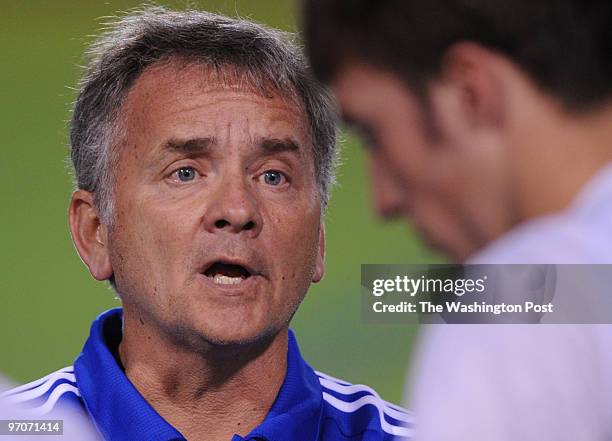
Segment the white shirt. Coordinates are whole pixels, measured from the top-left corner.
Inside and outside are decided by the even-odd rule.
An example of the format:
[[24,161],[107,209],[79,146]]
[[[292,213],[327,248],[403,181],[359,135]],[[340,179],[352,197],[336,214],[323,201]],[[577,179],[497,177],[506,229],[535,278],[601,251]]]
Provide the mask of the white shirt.
[[[579,441],[612,440],[612,325],[424,325],[409,382],[408,406],[416,413],[417,430],[416,441]],[[565,211],[524,223],[499,239],[471,259],[470,263],[553,263],[557,264],[604,263],[612,264],[612,164],[606,166],[588,183]]]

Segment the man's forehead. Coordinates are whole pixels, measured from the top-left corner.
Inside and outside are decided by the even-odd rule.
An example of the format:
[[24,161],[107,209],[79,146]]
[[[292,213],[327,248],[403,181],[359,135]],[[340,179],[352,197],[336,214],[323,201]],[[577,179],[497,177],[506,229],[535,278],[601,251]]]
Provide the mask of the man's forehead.
[[193,140],[198,140],[198,145],[202,145],[201,140],[207,140],[208,152],[225,151],[229,147],[242,154],[271,154],[275,149],[266,147],[272,145],[297,146],[297,149],[290,148],[276,149],[279,153],[284,151],[305,159],[314,157],[310,128],[307,118],[302,109],[280,95],[265,96],[251,86],[241,87],[239,82],[220,79],[207,68],[200,65],[175,63],[160,63],[145,71],[132,87],[121,110],[120,120],[123,127],[121,144],[129,147],[118,152],[122,156],[129,152],[129,156],[148,163],[162,162],[180,150],[167,147],[177,143],[186,147],[182,153],[193,155],[187,151]]
[[[195,63],[165,62],[153,66],[145,71],[135,82],[129,92],[122,110],[127,132],[132,132],[131,136],[158,131],[164,128],[186,130],[192,127],[204,130],[211,130],[215,124],[237,125],[248,126],[259,131],[253,136],[266,136],[269,131],[269,136],[305,138],[300,143],[310,142],[308,119],[300,105],[296,104],[294,99],[277,94],[267,95],[253,84],[229,71],[226,78],[223,70],[217,70]],[[186,133],[185,136],[215,135],[212,133]]]
[[140,106],[159,104],[159,101],[171,102],[188,100],[195,97],[199,98],[221,94],[232,94],[238,99],[246,101],[255,101],[267,106],[281,107],[285,110],[299,114],[303,114],[303,107],[296,95],[290,88],[281,92],[273,88],[271,80],[257,79],[249,73],[234,67],[224,67],[214,68],[201,63],[173,59],[157,62],[148,68],[139,76],[130,89],[127,95],[126,106],[134,105],[136,100]]

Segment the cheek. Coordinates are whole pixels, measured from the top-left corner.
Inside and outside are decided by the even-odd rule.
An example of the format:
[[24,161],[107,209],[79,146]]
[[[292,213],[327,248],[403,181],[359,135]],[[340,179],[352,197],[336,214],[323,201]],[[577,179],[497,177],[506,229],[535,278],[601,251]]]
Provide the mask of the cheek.
[[499,199],[503,196],[498,190],[503,179],[503,172],[494,158],[487,154],[481,154],[475,150],[471,151],[460,150],[451,146],[440,148],[432,158],[427,184],[435,196],[464,216],[473,215],[474,208],[480,206],[484,209],[489,206],[491,202]]
[[[278,265],[279,281],[284,285],[299,286],[301,290],[307,289],[313,274],[318,252],[318,236],[319,214],[310,213],[304,216],[304,211],[296,210],[293,215],[285,220],[278,218],[274,221],[276,224],[273,229],[277,233],[272,233],[273,237],[269,242],[271,246],[269,252],[274,256]],[[301,216],[296,215],[301,212]]]
[[141,252],[146,249],[145,242],[139,232],[135,232],[128,229],[124,228],[122,223],[117,219],[113,232],[109,237],[110,241],[110,255],[111,263],[114,269],[114,274],[117,287],[123,296],[131,297],[136,292],[144,292],[148,291],[148,282],[152,280],[148,275],[150,265],[150,261],[146,253]]
[[414,208],[417,215],[418,221],[425,228],[431,227],[442,228],[446,226],[446,228],[459,222],[460,217],[451,204],[449,204],[447,199],[437,194],[430,192],[418,192],[414,198]]
[[466,196],[465,189],[471,174],[464,163],[462,158],[458,157],[452,151],[438,151],[431,155],[430,165],[424,177],[423,187],[427,189],[433,198],[440,200],[447,205],[453,206],[462,198]]
[[427,148],[430,147],[426,139],[419,133],[409,129],[404,124],[404,127],[399,127],[395,130],[385,131],[381,137],[380,143],[376,152],[380,162],[384,165],[385,173],[399,182],[402,186],[408,190],[412,187],[426,181],[431,167],[431,156]]
[[126,293],[140,293],[145,294],[159,290],[163,290],[163,286],[173,283],[173,269],[178,261],[185,267],[185,250],[181,250],[181,244],[187,242],[180,239],[186,227],[167,213],[152,209],[145,204],[134,201],[118,208],[114,231],[111,237],[111,257],[118,287]]

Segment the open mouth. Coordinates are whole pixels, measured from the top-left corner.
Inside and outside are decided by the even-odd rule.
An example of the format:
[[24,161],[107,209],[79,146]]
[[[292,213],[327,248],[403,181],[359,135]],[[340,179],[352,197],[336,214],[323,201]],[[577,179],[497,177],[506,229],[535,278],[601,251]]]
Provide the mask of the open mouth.
[[214,283],[222,285],[235,285],[240,283],[251,276],[251,273],[247,269],[240,265],[224,263],[222,262],[215,262],[204,271],[204,275],[212,280]]

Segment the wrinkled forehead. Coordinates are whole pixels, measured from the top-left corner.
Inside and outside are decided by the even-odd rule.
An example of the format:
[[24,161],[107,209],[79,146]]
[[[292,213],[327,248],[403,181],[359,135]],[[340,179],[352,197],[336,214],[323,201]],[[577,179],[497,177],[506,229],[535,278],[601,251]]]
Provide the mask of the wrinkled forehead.
[[296,145],[296,154],[309,171],[315,175],[314,150],[307,117],[301,107],[290,98],[262,87],[243,73],[220,70],[193,63],[172,62],[157,64],[148,69],[134,82],[121,108],[119,118],[122,128],[116,144],[116,160],[136,159],[140,165],[152,156],[158,155],[164,146],[179,141],[202,139],[214,140],[212,145],[223,151],[230,147],[241,155],[248,155],[254,151],[263,151],[256,146],[275,144]]
[[133,84],[124,100],[119,119],[124,137],[131,138],[152,135],[165,136],[161,129],[174,130],[210,130],[214,121],[238,124],[250,118],[252,126],[259,130],[259,136],[298,137],[301,145],[312,147],[308,117],[294,89],[288,88],[281,90],[264,76],[256,76],[239,68],[230,66],[213,67],[187,60],[172,59],[156,63],[145,70]]

